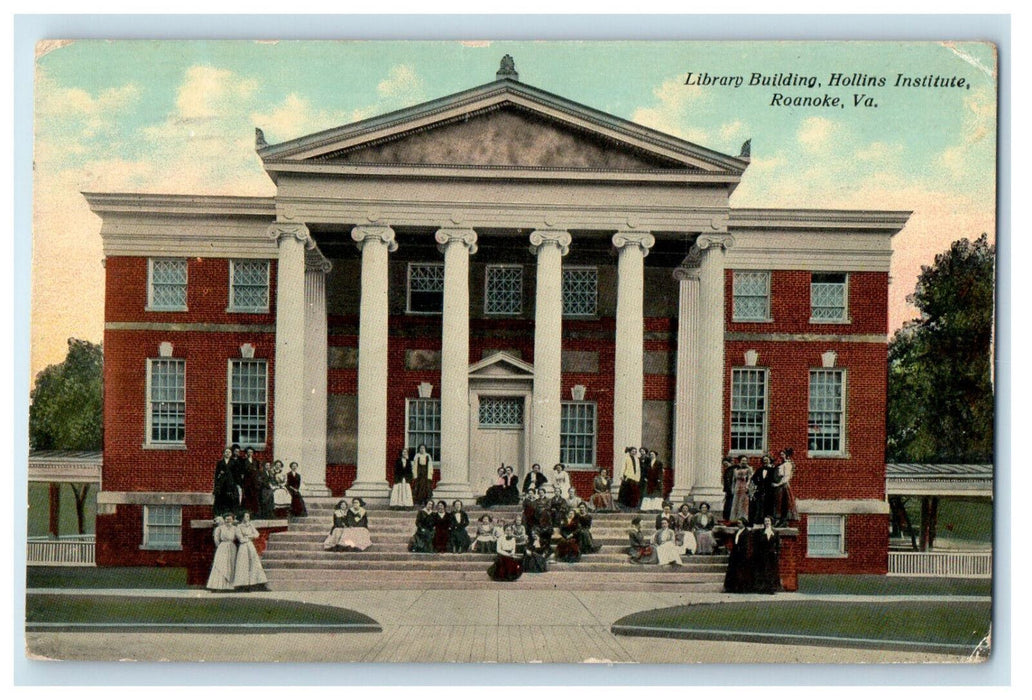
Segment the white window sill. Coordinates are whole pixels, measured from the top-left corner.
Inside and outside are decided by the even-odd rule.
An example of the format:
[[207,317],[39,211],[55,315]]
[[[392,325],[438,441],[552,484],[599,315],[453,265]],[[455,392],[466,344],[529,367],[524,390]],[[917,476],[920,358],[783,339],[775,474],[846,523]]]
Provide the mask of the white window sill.
[[774,318],[739,318],[733,317],[732,320],[733,323],[774,323]]
[[159,450],[182,451],[188,450],[185,443],[144,443],[141,447],[141,449],[148,450]]
[[814,559],[845,559],[849,556],[845,553],[825,554],[813,553],[807,552],[807,558]]
[[182,551],[182,545],[159,545],[141,544],[139,548],[140,550],[149,551]]
[[224,313],[258,314],[269,313],[269,307],[260,308],[256,307],[252,308],[237,308],[227,307]]
[[826,319],[810,318],[808,323],[816,325],[848,325],[852,323],[852,318],[834,319]]
[[823,459],[850,459],[850,455],[848,453],[828,452],[807,452],[806,455],[808,458]]
[[187,312],[188,308],[184,306],[182,307],[156,307],[147,305],[149,306],[144,307],[146,312]]

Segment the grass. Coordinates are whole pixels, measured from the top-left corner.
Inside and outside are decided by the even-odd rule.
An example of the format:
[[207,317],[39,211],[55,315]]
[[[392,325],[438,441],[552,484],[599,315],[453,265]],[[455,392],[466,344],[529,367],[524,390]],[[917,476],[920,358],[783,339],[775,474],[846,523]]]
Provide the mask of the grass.
[[27,567],[26,588],[115,589],[188,589],[186,568],[166,567],[52,567],[35,566]]
[[[993,521],[993,504],[985,499],[939,498],[937,528],[937,539],[954,539],[985,544],[992,543]],[[905,507],[915,531],[915,535],[919,537],[921,498],[913,497],[908,499]]]
[[[643,636],[676,636],[686,638],[712,638],[712,634],[751,634],[798,635],[811,638],[827,636],[859,640],[876,640],[889,646],[900,642],[921,645],[959,645],[971,651],[988,632],[991,619],[990,602],[933,602],[869,603],[810,601],[794,601],[776,602],[772,601],[692,605],[644,611],[627,616],[614,623],[614,633]],[[616,629],[627,626],[655,628],[652,632]],[[791,643],[798,644],[799,639],[790,639]],[[663,634],[664,629],[674,634]]]
[[[141,597],[93,595],[29,594],[26,601],[26,621],[28,625],[110,625],[138,631],[145,626],[179,626],[200,625],[198,632],[214,632],[233,625],[251,628],[257,625],[271,626],[261,632],[278,630],[273,626],[319,627],[353,625],[367,625],[373,628],[360,631],[381,631],[375,620],[355,611],[328,606],[255,598],[209,596],[194,598]],[[218,630],[204,625],[219,626]],[[346,631],[338,627],[335,631]]]
[[991,579],[957,579],[926,577],[894,577],[875,575],[813,575],[799,574],[799,592],[809,594],[870,595],[899,596],[914,595],[969,596],[990,596],[992,591]]

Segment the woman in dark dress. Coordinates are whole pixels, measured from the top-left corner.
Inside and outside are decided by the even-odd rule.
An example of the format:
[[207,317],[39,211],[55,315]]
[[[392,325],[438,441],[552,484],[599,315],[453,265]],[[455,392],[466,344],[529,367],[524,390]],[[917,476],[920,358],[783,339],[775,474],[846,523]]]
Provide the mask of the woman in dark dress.
[[518,505],[520,502],[519,479],[512,466],[505,466],[506,491],[503,501],[505,505]]
[[469,520],[468,514],[463,511],[463,505],[461,501],[457,500],[453,502],[452,511],[448,515],[449,530],[448,551],[452,553],[465,553],[469,551],[471,544],[471,540],[468,532]]
[[402,449],[394,465],[393,484],[389,500],[389,508],[410,509],[414,504],[411,486],[413,479],[412,465],[406,449]]
[[264,478],[264,471],[261,464],[254,458],[254,450],[251,446],[245,449],[245,457],[241,464],[242,476],[242,500],[241,505],[242,509],[250,513],[261,513],[261,491]]
[[433,550],[438,553],[444,553],[448,551],[449,540],[450,536],[450,526],[449,515],[447,511],[447,505],[445,501],[438,501],[433,517],[434,530],[433,541]]
[[425,444],[420,444],[415,455],[412,460],[412,464],[415,474],[412,484],[412,497],[414,503],[420,503],[432,499],[433,461],[428,452]]
[[739,527],[736,533],[729,553],[728,564],[724,582],[724,591],[731,593],[745,593],[752,592],[754,588],[754,568],[753,547],[754,541],[747,522],[743,519],[738,522]]
[[275,505],[275,491],[279,487],[278,474],[282,472],[283,464],[281,460],[276,460],[275,464],[265,462],[260,473],[260,482],[259,517],[263,519],[269,519],[274,517]]
[[556,544],[555,554],[558,561],[573,563],[580,561],[581,551],[579,544],[579,534],[580,526],[576,512],[570,510],[559,529],[559,538]]
[[752,497],[749,510],[750,520],[753,524],[762,523],[764,517],[772,517],[774,513],[774,485],[777,478],[777,473],[769,456],[765,455],[761,458],[761,465],[751,477],[750,482]]
[[548,550],[544,545],[539,535],[534,534],[528,546],[523,558],[523,569],[525,573],[543,573],[548,571],[547,563]]
[[539,536],[546,551],[550,554],[552,550],[552,539],[554,532],[554,526],[555,522],[552,518],[552,512],[550,506],[550,500],[548,499],[544,490],[538,491],[538,498],[535,505],[535,525],[534,530]]
[[[656,452],[650,451],[647,462],[648,470],[644,477],[644,488],[642,500],[640,507],[640,511],[657,511],[662,509],[663,502],[664,472],[664,464],[659,460]],[[643,472],[647,461],[643,460]]]
[[614,510],[611,490],[613,485],[604,468],[599,470],[598,475],[594,478],[593,485],[593,492],[590,498],[590,502],[597,512],[608,511]]
[[497,478],[494,484],[488,488],[484,496],[477,499],[477,504],[483,507],[490,507],[503,504],[507,501],[508,481],[506,473],[506,467],[503,465],[497,469]]
[[422,509],[417,513],[416,520],[416,531],[409,544],[409,551],[416,553],[434,553],[434,533],[435,529],[434,506],[433,501],[426,501]]
[[618,494],[618,501],[625,509],[636,509],[640,503],[641,493],[640,489],[641,467],[635,447],[626,447],[621,473],[621,482]]
[[632,527],[628,530],[629,542],[629,546],[627,552],[630,557],[630,562],[638,564],[653,564],[658,562],[658,558],[653,547],[645,536],[641,529],[641,517],[636,517],[632,519]]
[[497,553],[494,563],[488,568],[488,574],[493,581],[515,581],[523,574],[523,567],[515,555],[516,542],[511,527],[506,527],[502,535],[497,541],[496,548]]
[[291,462],[289,471],[286,476],[286,488],[291,498],[291,514],[295,517],[307,517],[307,510],[305,502],[301,494],[301,476],[298,471],[298,462]]
[[754,591],[760,593],[773,594],[781,590],[779,567],[779,558],[780,540],[777,532],[770,517],[765,517],[762,528],[753,533],[754,547],[753,558],[755,570],[754,577]]
[[222,516],[228,513],[235,512],[239,506],[239,494],[233,474],[233,457],[231,448],[225,448],[222,459],[215,466],[213,494],[214,499],[213,510],[215,516]]
[[578,507],[576,511],[576,516],[579,528],[577,534],[578,545],[582,555],[596,553],[601,550],[601,546],[595,544],[591,533],[592,517],[588,511],[587,505],[582,502]]

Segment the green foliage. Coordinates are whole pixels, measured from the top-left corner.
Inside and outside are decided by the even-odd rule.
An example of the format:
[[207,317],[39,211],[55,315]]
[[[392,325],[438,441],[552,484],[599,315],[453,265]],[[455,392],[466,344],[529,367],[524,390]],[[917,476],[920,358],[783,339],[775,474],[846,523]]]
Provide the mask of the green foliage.
[[100,450],[102,446],[102,379],[103,359],[102,346],[71,337],[68,341],[68,353],[64,362],[49,366],[37,374],[35,386],[32,392],[29,419],[30,448],[41,450]]
[[991,376],[995,278],[995,249],[984,234],[974,242],[964,238],[953,243],[947,252],[937,255],[933,266],[923,266],[915,291],[907,300],[921,310],[921,318],[905,325],[894,336],[889,346],[888,423],[888,459],[896,461],[942,463],[991,463],[993,456],[993,390]]

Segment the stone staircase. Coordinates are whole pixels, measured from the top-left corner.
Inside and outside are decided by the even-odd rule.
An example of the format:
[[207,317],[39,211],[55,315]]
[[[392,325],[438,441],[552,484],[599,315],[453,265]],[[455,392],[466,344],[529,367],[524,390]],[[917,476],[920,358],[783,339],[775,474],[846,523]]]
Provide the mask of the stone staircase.
[[[331,528],[334,498],[308,498],[308,518],[291,519],[288,531],[271,534],[261,559],[273,590],[426,589],[540,589],[690,592],[720,592],[728,558],[721,555],[685,557],[685,566],[643,566],[630,563],[626,554],[628,528],[633,514],[624,513],[595,514],[591,531],[596,544],[602,544],[601,552],[585,556],[575,565],[550,561],[548,573],[525,575],[515,582],[492,582],[486,572],[495,556],[486,554],[414,554],[406,549],[415,528],[415,512],[370,508],[368,512],[372,546],[364,552],[325,552],[321,544]],[[521,512],[518,507],[497,507],[486,510],[475,506],[469,510],[472,538],[478,517],[488,511],[496,521],[518,519]],[[652,533],[654,514],[643,514],[643,528],[647,535]]]

